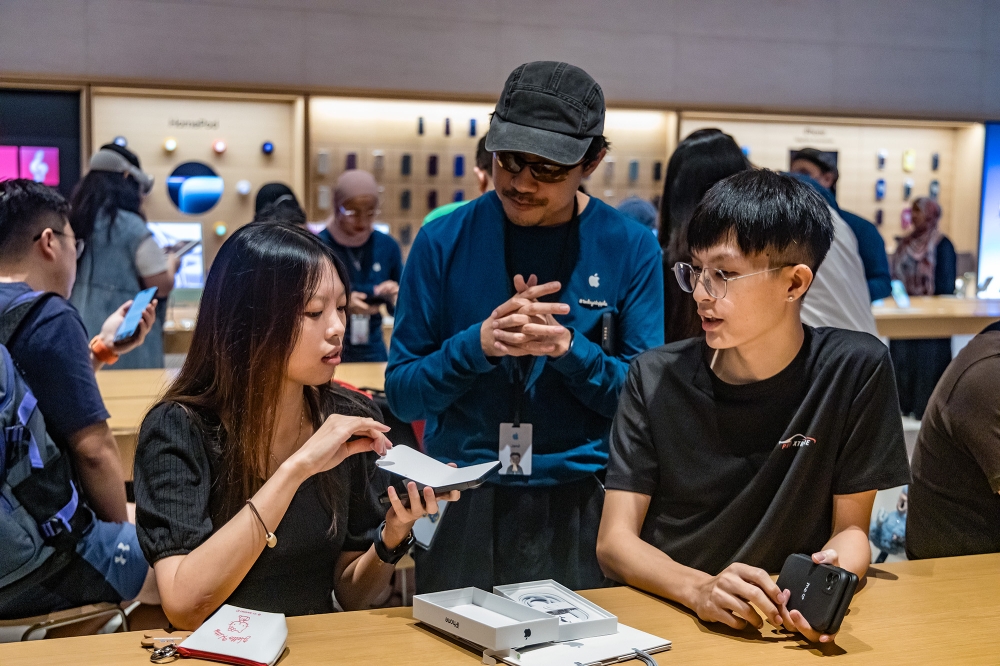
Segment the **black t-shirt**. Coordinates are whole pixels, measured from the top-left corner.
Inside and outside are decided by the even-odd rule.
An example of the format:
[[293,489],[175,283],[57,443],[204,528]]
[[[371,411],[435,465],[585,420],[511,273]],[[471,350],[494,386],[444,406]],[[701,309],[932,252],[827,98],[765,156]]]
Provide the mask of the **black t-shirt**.
[[[639,536],[682,564],[713,574],[738,561],[776,573],[790,553],[815,553],[831,535],[833,496],[893,487],[908,483],[909,475],[895,383],[887,348],[871,335],[838,329],[805,327],[806,342],[791,366],[774,378],[755,384],[724,388],[724,392],[749,395],[749,401],[786,400],[798,403],[796,409],[769,408],[756,416],[747,416],[746,431],[754,437],[771,437],[770,452],[762,456],[763,443],[739,442],[739,423],[719,424],[737,413],[724,401],[720,404],[706,360],[710,351],[702,339],[685,340],[643,353],[633,362],[611,431],[611,449],[606,488],[650,495],[652,499]],[[782,376],[794,388],[771,387],[771,381]],[[783,423],[765,423],[781,417]]]
[[[797,410],[808,387],[808,379],[803,371],[812,336],[807,333],[803,345],[791,363],[776,375],[762,381],[739,385],[728,384],[720,379],[709,369],[708,374],[711,380],[717,408],[717,426],[721,442],[732,455],[732,466],[725,482],[716,489],[719,493],[735,492],[747,486],[764,464],[774,448],[774,443],[780,440],[785,428]],[[703,360],[710,367],[710,357]]]
[[[310,478],[299,487],[280,523],[272,528],[278,540],[275,548],[265,548],[226,603],[290,616],[333,612],[332,596],[335,565],[342,551],[367,551],[385,514],[376,497],[389,486],[388,474],[375,466],[376,453],[353,455],[333,469]],[[222,465],[218,421],[209,415],[197,420],[178,403],[163,403],[152,409],[142,424],[135,461],[135,482],[137,534],[147,561],[153,563],[165,557],[190,553],[232,518],[224,511],[220,471]],[[343,389],[324,390],[323,413],[343,413]],[[333,512],[323,488],[327,482],[333,489]]]
[[[51,295],[25,319],[8,349],[14,361],[38,402],[38,407],[45,419],[47,431],[61,448],[66,449],[70,435],[109,418],[95,378],[86,330],[78,312],[69,302],[57,295]],[[0,283],[0,310],[5,309],[15,299],[32,291],[26,283]]]
[[526,281],[533,274],[537,276],[539,284],[560,280],[560,265],[568,260],[564,255],[569,250],[568,244],[571,223],[542,227],[525,227],[505,222],[511,250],[512,265],[510,269],[511,275],[521,274]]
[[906,544],[907,557],[914,559],[1000,552],[1000,398],[1000,322],[989,327],[971,341],[953,360],[938,383],[925,411],[912,462],[913,480],[909,487]]

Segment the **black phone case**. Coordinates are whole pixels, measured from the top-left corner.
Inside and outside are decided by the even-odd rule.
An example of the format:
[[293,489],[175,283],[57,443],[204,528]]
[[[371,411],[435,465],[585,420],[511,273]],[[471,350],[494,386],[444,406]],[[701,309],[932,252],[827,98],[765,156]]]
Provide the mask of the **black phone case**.
[[848,609],[859,581],[857,575],[842,568],[830,565],[814,563],[809,555],[793,554],[786,559],[776,583],[781,590],[791,590],[791,596],[787,604],[788,610],[798,610],[815,630],[828,635],[838,632]]

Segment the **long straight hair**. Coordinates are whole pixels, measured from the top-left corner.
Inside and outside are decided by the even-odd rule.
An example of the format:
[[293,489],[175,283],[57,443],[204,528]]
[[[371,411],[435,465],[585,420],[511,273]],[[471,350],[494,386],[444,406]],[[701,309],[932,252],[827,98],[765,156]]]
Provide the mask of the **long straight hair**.
[[733,174],[750,169],[751,165],[731,136],[715,128],[698,130],[690,134],[679,144],[669,160],[661,202],[659,240],[664,252],[665,304],[665,341],[670,342],[700,335],[701,329],[696,305],[690,295],[682,291],[676,283],[672,269],[675,262],[690,262],[691,255],[687,239],[688,225],[695,210],[707,191],[716,183]]
[[141,209],[142,199],[139,183],[133,178],[117,173],[102,171],[91,171],[74,189],[70,202],[72,210],[69,220],[76,236],[84,240],[89,240],[93,232],[96,220],[102,213],[110,216],[112,226],[120,210],[128,211],[140,216],[145,221],[145,216]]
[[[290,354],[298,339],[305,306],[328,271],[333,271],[350,294],[347,270],[328,247],[308,231],[286,224],[252,223],[239,229],[223,244],[209,272],[189,352],[180,373],[160,402],[178,402],[203,426],[205,415],[212,415],[221,425],[219,436],[222,463],[219,470],[224,514],[232,516],[265,481],[277,416],[277,407]],[[309,419],[316,428],[322,423],[323,397],[319,388],[307,387],[305,393]]]

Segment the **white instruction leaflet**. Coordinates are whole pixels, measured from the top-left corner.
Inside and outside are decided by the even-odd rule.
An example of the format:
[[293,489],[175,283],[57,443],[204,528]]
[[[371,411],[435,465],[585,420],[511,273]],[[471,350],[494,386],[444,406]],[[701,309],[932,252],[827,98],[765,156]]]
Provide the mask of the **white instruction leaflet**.
[[670,650],[671,641],[638,630],[619,623],[617,633],[613,634],[563,642],[545,644],[513,650],[509,656],[497,657],[510,666],[587,666],[614,663],[620,661],[627,661],[636,657],[635,648],[649,654]]
[[500,467],[500,462],[496,461],[465,467],[452,467],[438,461],[410,447],[404,446],[395,446],[375,463],[383,469],[402,478],[415,481],[420,487],[429,486],[440,494],[453,490],[462,490],[478,487],[493,473]]

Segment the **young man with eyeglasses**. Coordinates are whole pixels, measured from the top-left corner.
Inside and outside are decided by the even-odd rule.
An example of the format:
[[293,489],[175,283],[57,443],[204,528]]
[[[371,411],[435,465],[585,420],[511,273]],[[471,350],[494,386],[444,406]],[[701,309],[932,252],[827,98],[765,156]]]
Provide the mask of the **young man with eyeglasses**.
[[385,305],[389,314],[393,314],[403,267],[400,247],[394,238],[373,228],[379,213],[378,187],[373,175],[366,171],[353,169],[344,172],[338,179],[334,195],[334,212],[325,228],[318,237],[330,246],[347,268],[351,283],[351,294],[348,305],[349,318],[342,354],[343,362],[384,362],[388,359],[382,331],[381,305]]
[[758,170],[738,173],[712,186],[695,211],[688,233],[693,262],[674,266],[679,284],[695,298],[705,335],[646,352],[632,364],[612,430],[606,496],[597,553],[607,576],[690,607],[705,622],[721,622],[738,629],[763,626],[763,619],[823,643],[834,639],[814,632],[798,611],[787,611],[788,590],[780,590],[771,579],[791,553],[812,554],[813,562],[835,564],[864,577],[871,557],[867,534],[875,491],[908,483],[909,476],[891,360],[886,347],[871,334],[832,328],[811,328],[800,323],[801,304],[832,242],[834,232],[828,207],[812,189],[789,176]]
[[4,344],[36,399],[48,432],[60,449],[69,454],[85,508],[94,514],[75,550],[78,557],[67,562],[51,556],[42,567],[15,583],[19,591],[0,589],[0,618],[24,617],[100,601],[115,602],[135,598],[149,575],[146,589],[154,591],[144,599],[158,604],[149,568],[141,553],[133,524],[128,523],[124,470],[117,444],[107,422],[108,415],[95,378],[95,371],[142,344],[155,319],[155,301],[145,309],[137,334],[128,342],[115,344],[114,336],[131,302],[125,303],[105,321],[100,333],[88,343],[86,330],[78,312],[68,301],[76,279],[77,261],[84,247],[69,224],[69,205],[55,190],[29,180],[19,179],[0,182],[0,314],[24,299],[35,303]]
[[577,191],[583,179],[597,169],[608,147],[603,135],[605,109],[602,89],[585,71],[565,63],[533,62],[518,67],[507,79],[485,140],[492,153],[495,190],[423,227],[413,244],[403,276],[386,380],[387,397],[394,412],[405,420],[427,419],[424,444],[428,453],[439,460],[465,465],[500,460],[502,471],[447,509],[429,550],[416,552],[417,591],[424,592],[474,585],[488,590],[495,584],[552,578],[576,590],[602,584],[594,547],[604,493],[599,479],[607,462],[609,428],[631,358],[662,342],[662,268],[656,240],[640,225],[598,200]]

